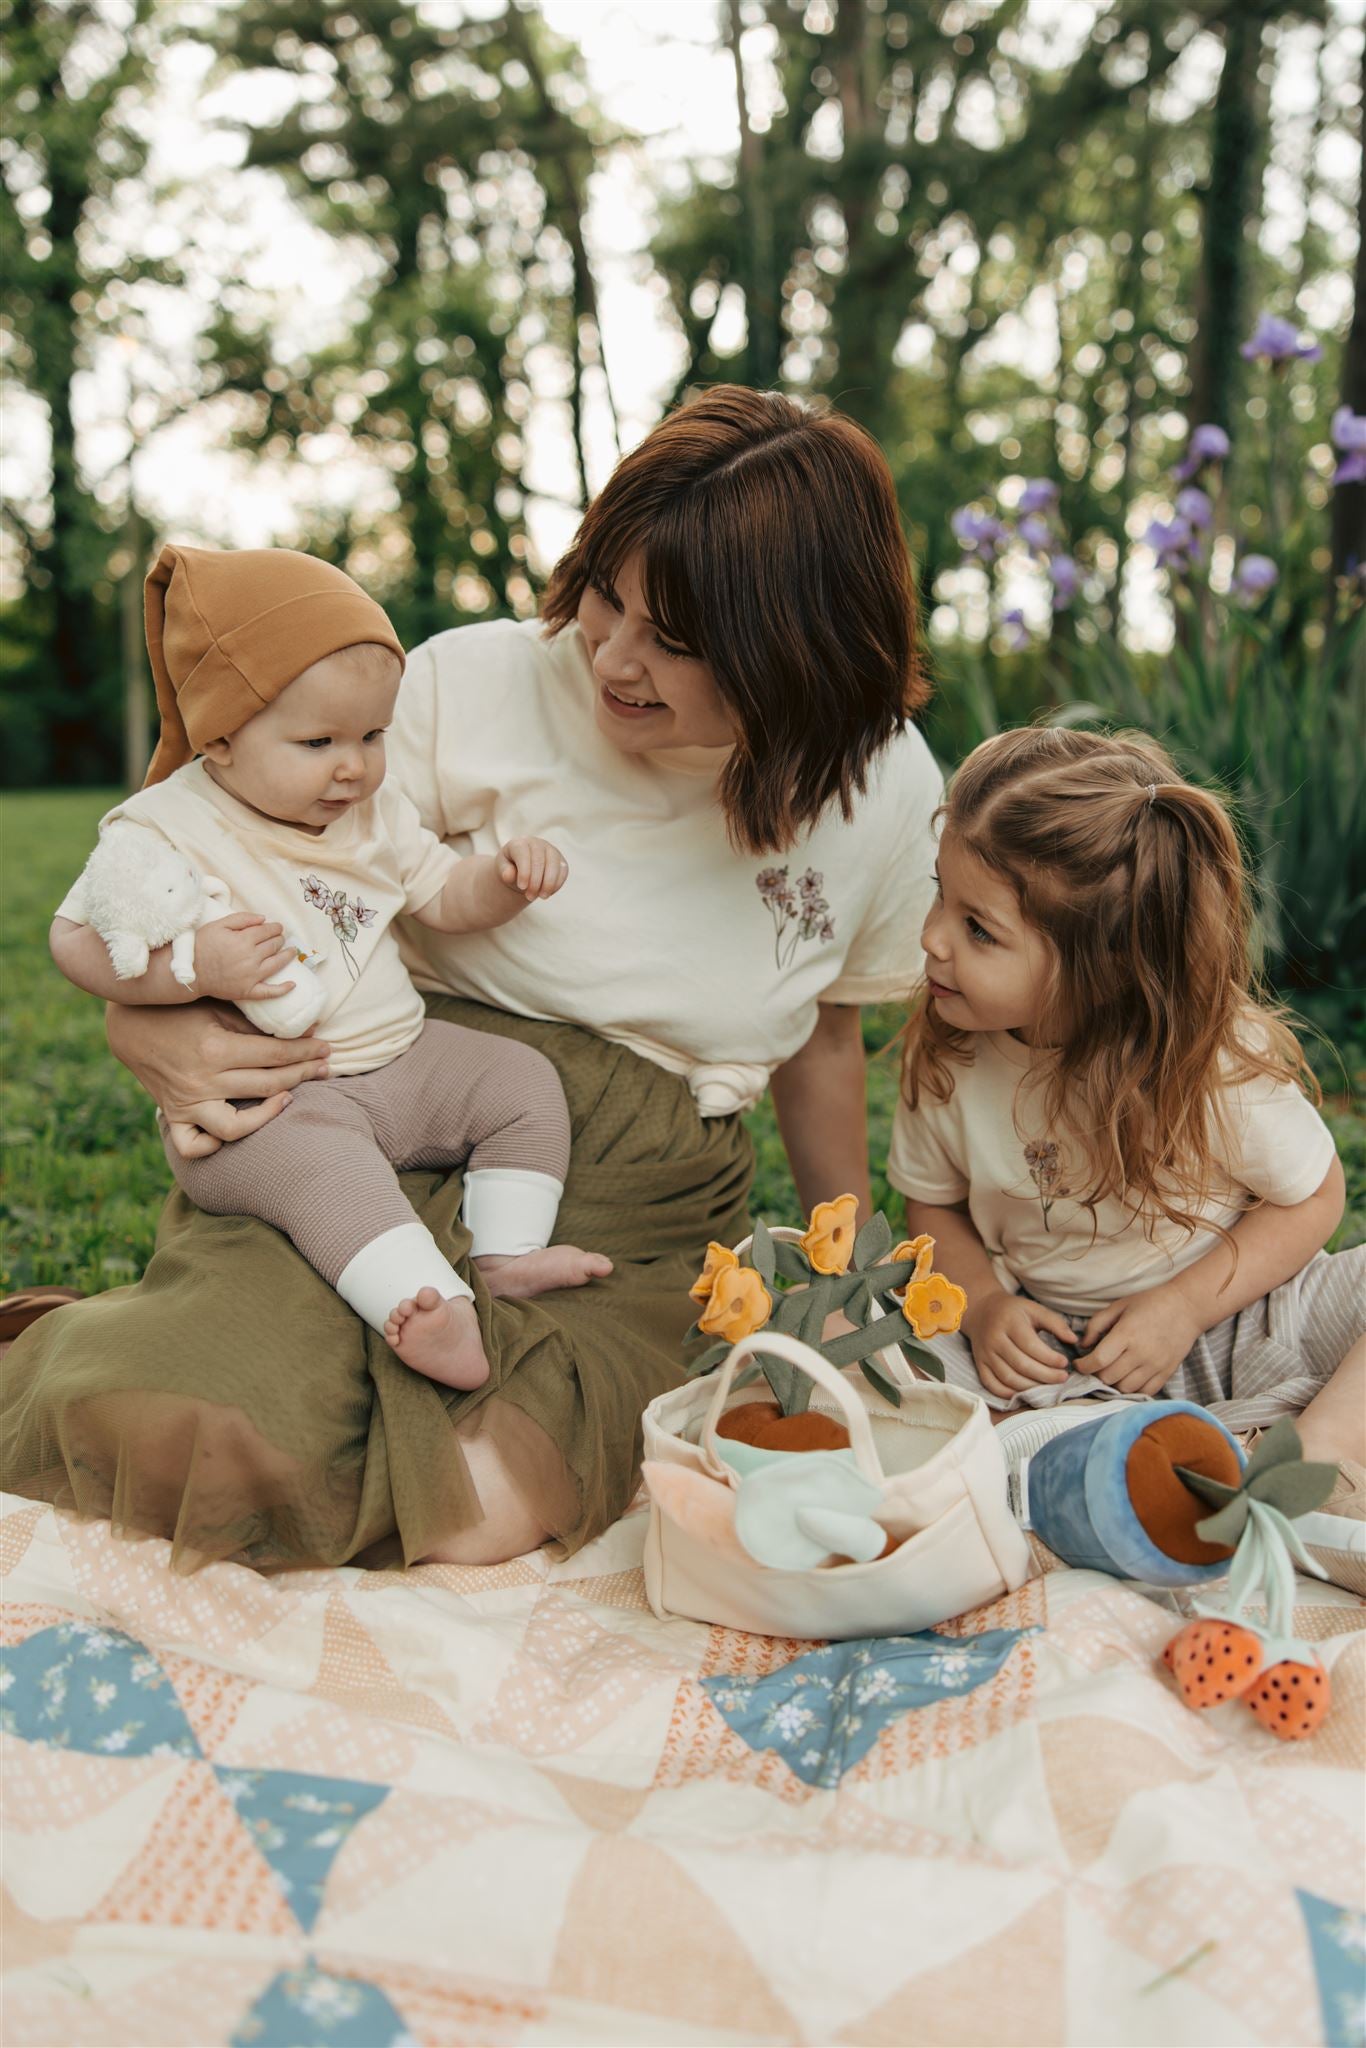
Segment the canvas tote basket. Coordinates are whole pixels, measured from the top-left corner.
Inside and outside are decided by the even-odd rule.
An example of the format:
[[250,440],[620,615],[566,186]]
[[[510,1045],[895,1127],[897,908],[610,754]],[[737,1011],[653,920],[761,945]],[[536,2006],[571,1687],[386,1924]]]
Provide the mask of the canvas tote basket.
[[895,1360],[902,1407],[896,1409],[861,1381],[856,1384],[797,1338],[760,1331],[738,1343],[718,1371],[656,1398],[643,1415],[645,1459],[680,1464],[735,1490],[742,1483],[716,1450],[716,1426],[724,1411],[751,1399],[769,1399],[767,1384],[732,1392],[736,1371],[749,1359],[769,1354],[795,1364],[817,1384],[813,1407],[846,1423],[857,1467],[882,1493],[877,1518],[903,1541],[888,1556],[871,1561],[783,1571],[716,1551],[651,1502],[644,1560],[646,1590],[653,1611],[772,1636],[827,1640],[913,1632],[959,1615],[1021,1585],[1031,1570],[1027,1543],[1008,1506],[1006,1466],[984,1403],[964,1391],[913,1377],[898,1353],[880,1354]]

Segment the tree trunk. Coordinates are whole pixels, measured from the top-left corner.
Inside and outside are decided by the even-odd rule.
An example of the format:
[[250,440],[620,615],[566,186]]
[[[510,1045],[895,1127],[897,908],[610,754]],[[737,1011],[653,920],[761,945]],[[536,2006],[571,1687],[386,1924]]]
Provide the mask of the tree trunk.
[[[1366,414],[1366,126],[1363,130],[1353,317],[1343,354],[1341,401],[1358,415]],[[1341,485],[1335,489],[1332,508],[1332,567],[1334,579],[1360,571],[1366,560],[1366,482]],[[1366,57],[1363,61],[1363,87],[1366,91]]]
[[1209,177],[1203,193],[1203,245],[1196,299],[1197,339],[1192,353],[1190,410],[1192,423],[1231,426],[1240,341],[1243,337],[1248,215],[1253,211],[1255,181],[1261,161],[1257,75],[1263,27],[1259,17],[1236,6],[1229,11],[1225,33],[1225,58],[1214,110]]
[[727,0],[727,36],[733,60],[740,141],[739,161],[741,194],[748,229],[749,259],[744,285],[747,317],[750,382],[758,389],[769,389],[777,383],[780,365],[780,343],[773,274],[773,229],[761,139],[750,123],[741,47],[743,28],[740,0]]

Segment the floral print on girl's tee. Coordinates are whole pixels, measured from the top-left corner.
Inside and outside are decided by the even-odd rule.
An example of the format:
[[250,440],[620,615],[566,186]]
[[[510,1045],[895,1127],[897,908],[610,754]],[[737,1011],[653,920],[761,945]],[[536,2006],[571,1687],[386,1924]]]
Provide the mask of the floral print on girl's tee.
[[1062,1167],[1057,1144],[1050,1140],[1038,1140],[1026,1145],[1024,1155],[1030,1178],[1036,1187],[1045,1229],[1050,1230],[1049,1213],[1056,1200],[1069,1194],[1062,1180]]
[[339,939],[344,959],[353,980],[359,979],[359,970],[351,950],[361,928],[374,923],[376,911],[365,906],[358,896],[351,902],[345,890],[334,891],[315,874],[300,878],[306,903],[327,915]]
[[788,865],[762,869],[756,877],[756,887],[773,920],[775,964],[781,969],[790,965],[800,943],[814,939],[825,945],[835,940],[836,930],[830,904],[823,893],[824,873],[809,867],[793,882],[790,878]]

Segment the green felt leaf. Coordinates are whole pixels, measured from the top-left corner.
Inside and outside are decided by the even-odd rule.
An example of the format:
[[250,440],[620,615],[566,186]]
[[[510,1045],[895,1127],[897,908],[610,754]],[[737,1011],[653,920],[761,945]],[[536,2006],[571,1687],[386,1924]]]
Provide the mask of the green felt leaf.
[[872,1291],[867,1281],[859,1278],[858,1283],[842,1304],[845,1314],[852,1323],[859,1325],[866,1323],[871,1312]]
[[1247,1497],[1238,1492],[1216,1513],[1196,1523],[1196,1532],[1207,1542],[1235,1547],[1247,1523],[1250,1510]]
[[800,1415],[809,1407],[813,1391],[813,1384],[807,1375],[784,1360],[766,1357],[762,1362],[762,1369],[783,1415]]
[[856,1268],[863,1270],[883,1258],[892,1247],[892,1233],[889,1221],[879,1210],[857,1233],[853,1253],[853,1262]]
[[819,1348],[823,1338],[825,1322],[830,1311],[831,1288],[828,1281],[822,1280],[812,1284],[799,1332],[800,1340]]
[[[878,1319],[868,1325],[840,1335],[819,1346],[822,1356],[837,1367],[861,1362],[892,1344],[902,1342],[900,1330],[894,1325],[889,1328],[885,1319]],[[942,1378],[942,1371],[935,1376]]]
[[685,1364],[685,1373],[689,1378],[700,1376],[716,1368],[729,1353],[733,1346],[723,1341],[711,1345],[694,1358]]
[[1250,1496],[1276,1508],[1290,1520],[1316,1510],[1328,1499],[1336,1482],[1338,1467],[1325,1463],[1307,1463],[1301,1460],[1287,1461],[1259,1471],[1246,1480],[1244,1489]]
[[783,1334],[794,1335],[798,1333],[806,1308],[806,1290],[794,1289],[780,1295],[777,1300],[774,1312],[767,1327]]
[[901,1391],[884,1374],[879,1368],[868,1359],[861,1362],[860,1368],[864,1376],[877,1392],[893,1406],[899,1408],[901,1404]]
[[694,1321],[685,1334],[684,1340],[685,1344],[696,1341],[704,1334],[701,1330],[698,1322]]
[[761,1219],[755,1222],[749,1257],[752,1264],[771,1291],[775,1283],[776,1267],[775,1243],[767,1226]]
[[1303,1448],[1295,1425],[1287,1418],[1281,1418],[1262,1436],[1243,1471],[1243,1486],[1255,1477],[1275,1467],[1303,1460]]
[[900,1349],[915,1353],[919,1367],[937,1382],[943,1383],[946,1377],[945,1367],[941,1358],[925,1345],[921,1344],[908,1334],[896,1333],[895,1341]]
[[884,1263],[869,1271],[869,1281],[882,1291],[904,1288],[914,1273],[916,1262],[909,1260]]
[[829,1310],[843,1309],[848,1313],[848,1304],[867,1283],[858,1273],[850,1272],[839,1276],[827,1276],[821,1283],[827,1290]]
[[773,1239],[776,1272],[788,1280],[799,1283],[809,1282],[812,1276],[812,1268],[800,1246],[788,1240]]
[[1220,1508],[1240,1494],[1240,1488],[1229,1486],[1225,1483],[1178,1465],[1174,1468],[1178,1477],[1200,1498],[1216,1508]]

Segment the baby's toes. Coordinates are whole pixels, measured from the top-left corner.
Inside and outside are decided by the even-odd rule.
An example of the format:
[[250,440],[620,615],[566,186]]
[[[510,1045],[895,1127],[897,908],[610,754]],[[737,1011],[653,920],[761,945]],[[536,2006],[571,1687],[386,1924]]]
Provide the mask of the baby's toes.
[[442,1297],[434,1287],[425,1287],[419,1290],[415,1305],[418,1310],[429,1312],[439,1307]]
[[613,1262],[606,1255],[590,1253],[585,1255],[585,1270],[593,1277],[607,1277],[613,1270]]

